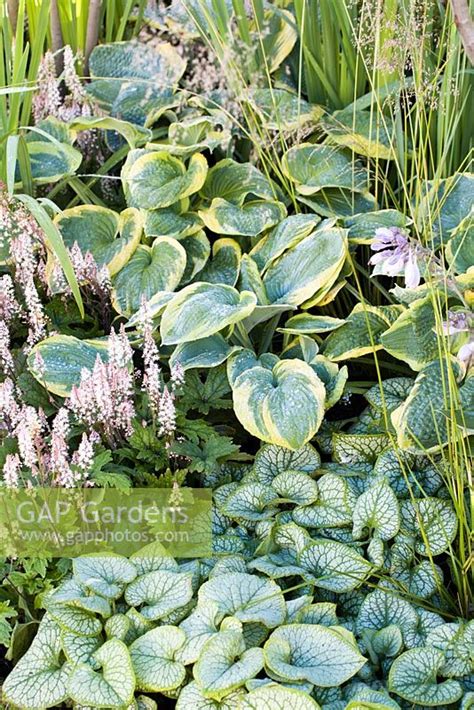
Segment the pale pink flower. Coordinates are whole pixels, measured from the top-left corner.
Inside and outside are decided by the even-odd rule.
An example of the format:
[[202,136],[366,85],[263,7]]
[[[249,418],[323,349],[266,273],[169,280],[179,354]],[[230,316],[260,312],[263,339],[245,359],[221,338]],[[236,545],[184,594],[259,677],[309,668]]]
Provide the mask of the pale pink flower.
[[5,373],[14,373],[14,364],[12,354],[10,350],[10,333],[7,325],[4,320],[0,320],[0,369]]
[[0,385],[0,426],[11,434],[13,434],[20,412],[20,408],[16,400],[15,386],[12,380],[8,376]]
[[92,436],[88,437],[86,433],[83,433],[82,438],[77,450],[74,453],[72,457],[72,464],[80,470],[83,478],[85,478],[91,469],[94,461],[94,445]]
[[8,454],[6,457],[3,469],[3,479],[7,488],[17,488],[19,481],[19,475],[21,468],[21,462],[19,456],[16,454]]
[[37,411],[34,407],[24,405],[18,415],[17,420],[17,424],[14,432],[17,439],[20,456],[25,466],[32,469],[33,474],[38,463],[38,455],[42,445],[42,435],[45,424],[44,414]]
[[21,313],[21,308],[16,299],[13,282],[9,274],[0,277],[0,319],[6,321],[4,322],[9,323]]
[[171,375],[170,379],[173,391],[183,386],[185,382],[185,372],[180,362],[175,362],[171,367],[170,372]]
[[162,382],[161,369],[159,363],[159,351],[153,336],[153,328],[152,321],[145,298],[142,302],[140,313],[141,328],[143,335],[143,359],[144,363],[143,386],[145,392],[147,393],[150,407],[155,416],[157,415],[162,391]]
[[162,436],[170,436],[176,431],[176,412],[173,395],[165,387],[160,399],[158,411],[158,419],[160,424],[159,435]]
[[69,463],[69,452],[67,440],[70,431],[69,414],[66,408],[62,406],[57,413],[52,424],[51,441],[51,452],[49,460],[49,467],[52,473],[57,479],[60,484],[68,488],[73,481],[73,475]]
[[14,261],[15,269],[15,277],[23,292],[23,295],[26,303],[30,328],[28,338],[28,344],[31,346],[46,336],[46,319],[41,301],[34,281],[37,265],[35,254],[35,249],[32,237],[26,232],[11,240],[10,245],[10,251]]

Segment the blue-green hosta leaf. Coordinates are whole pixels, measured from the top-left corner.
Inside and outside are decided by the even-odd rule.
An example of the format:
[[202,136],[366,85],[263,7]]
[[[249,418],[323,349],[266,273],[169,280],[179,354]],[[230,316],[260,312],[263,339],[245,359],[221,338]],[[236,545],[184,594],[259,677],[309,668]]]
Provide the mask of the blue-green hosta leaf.
[[324,386],[311,367],[301,360],[281,360],[270,370],[260,366],[253,367],[239,375],[233,385],[233,398],[235,414],[243,426],[253,435],[267,442],[277,444],[294,450],[300,448],[312,438],[320,426],[324,411],[325,391]]
[[70,128],[75,131],[83,131],[95,129],[118,132],[126,141],[131,149],[150,141],[152,137],[152,132],[147,128],[110,116],[83,116],[74,119],[69,124]]
[[329,135],[331,142],[350,149],[354,152],[369,158],[388,160],[395,158],[395,146],[394,125],[389,116],[382,116],[377,112],[362,110],[354,110],[350,108],[338,111],[325,118],[325,128]]
[[[452,418],[449,401],[446,403],[445,387],[449,379],[448,368],[452,369],[456,377],[459,373],[459,367],[457,361],[437,361],[431,363],[422,369],[414,381],[414,385],[408,397],[402,405],[392,412],[391,417],[392,423],[397,433],[398,444],[400,448],[418,451],[423,450],[424,453],[438,450],[448,440],[448,427]],[[459,398],[461,408],[465,411],[472,409],[474,379],[468,375],[459,387]],[[459,427],[458,432],[466,434],[465,430]]]
[[406,500],[401,503],[401,524],[402,530],[416,536],[415,541],[415,549],[420,555],[433,556],[440,554],[449,548],[456,535],[458,523],[455,511],[450,501],[437,498],[427,497],[416,501]]
[[[51,142],[45,140],[37,141],[27,141],[27,148],[30,162],[31,174],[32,179],[38,184],[47,184],[56,182],[65,177],[73,175],[81,165],[82,159],[82,153],[68,144],[57,141]],[[18,165],[15,177],[16,181],[20,180],[20,175]]]
[[[174,297],[175,293],[166,291],[161,291],[154,294],[146,303],[147,313],[152,320],[159,318],[166,306]],[[133,328],[142,327],[143,321],[143,312],[141,308],[128,318],[126,327]]]
[[285,501],[291,502],[303,506],[310,505],[316,501],[318,497],[318,484],[304,472],[291,470],[287,470],[275,476],[272,483],[272,487],[279,495]]
[[115,599],[122,595],[125,585],[134,580],[137,575],[137,571],[134,565],[125,558],[119,555],[111,555],[105,556],[98,554],[96,555],[84,556],[77,558],[73,561],[73,569],[75,578],[83,585],[98,594],[109,599]]
[[191,157],[187,169],[182,161],[164,151],[150,152],[145,152],[138,156],[132,150],[122,170],[122,178],[127,199],[130,206],[142,209],[155,209],[168,207],[178,201],[199,191],[203,184],[206,176],[208,167],[206,159],[200,154],[195,154]]
[[[86,90],[95,97],[98,102],[110,104],[111,99],[110,115],[127,122],[140,126],[150,128],[165,112],[178,106],[180,102],[179,94],[174,94],[173,87],[164,87],[146,80],[128,79],[121,81],[116,79],[95,80],[85,86]],[[108,146],[117,149],[122,143],[117,141],[115,133],[107,133],[107,140]],[[117,85],[121,86],[117,94]]]
[[222,512],[229,517],[233,519],[256,522],[260,520],[270,519],[274,516],[275,510],[272,506],[276,504],[278,499],[277,493],[266,485],[256,482],[251,482],[246,484],[241,484],[234,492],[230,494],[222,508]]
[[398,626],[404,635],[415,630],[418,622],[418,617],[412,605],[407,601],[403,599],[393,592],[377,589],[365,597],[358,614],[356,622],[356,630],[358,634],[362,635],[365,630],[372,631],[378,631],[392,625]]
[[207,337],[216,333],[224,328],[241,320],[247,316],[254,310],[256,303],[255,295],[246,291],[241,293],[229,286],[199,282],[190,285],[181,290],[170,302],[163,313],[161,325],[161,335],[163,344],[176,344],[188,342]]
[[[107,340],[81,340],[73,336],[61,335],[56,335],[43,340],[34,347],[28,357],[28,367],[33,376],[52,393],[62,397],[69,396],[73,386],[80,383],[82,369],[92,370],[98,356],[104,361],[108,360]],[[37,352],[41,357],[43,362],[40,373],[35,365]]]
[[97,671],[87,664],[80,664],[74,668],[68,682],[68,693],[75,702],[84,705],[91,705],[95,708],[120,707],[129,705],[132,701],[135,688],[135,677],[128,649],[125,644],[117,639],[111,639],[103,644],[93,657],[101,667],[101,671]]
[[203,230],[201,230],[182,239],[181,243],[186,252],[186,267],[180,283],[181,287],[186,285],[195,278],[196,274],[203,269],[209,259],[211,252],[211,246],[208,238]]
[[189,710],[190,707],[194,710],[240,710],[241,706],[241,702],[245,695],[244,688],[239,688],[235,691],[231,692],[224,697],[220,701],[206,697],[197,682],[193,681],[184,686],[180,693],[176,703],[176,710]]
[[152,246],[140,245],[130,260],[116,276],[114,282],[114,307],[122,314],[132,314],[139,310],[143,299],[148,300],[161,291],[174,291],[180,282],[186,268],[186,252],[180,242],[170,237],[157,237],[153,242]]
[[368,490],[360,496],[354,506],[353,519],[353,539],[362,539],[367,532],[374,533],[384,541],[391,539],[397,534],[400,524],[400,518],[399,507],[396,495],[384,479],[373,483]]
[[71,249],[76,242],[83,253],[90,252],[99,266],[107,265],[109,271],[112,276],[118,272],[128,261],[136,249],[140,241],[142,230],[142,218],[138,210],[131,208],[125,210],[119,214],[111,210],[95,205],[82,205],[63,211],[55,220],[66,246]]
[[176,347],[170,359],[170,366],[178,362],[184,370],[195,368],[212,368],[224,362],[233,354],[239,350],[239,346],[230,346],[220,333],[208,337],[190,342],[182,343]]
[[340,627],[329,628],[320,625],[292,624],[280,628],[274,631],[264,646],[265,662],[266,667],[281,678],[290,681],[308,681],[320,687],[328,687],[339,686],[359,671],[367,660],[359,652],[354,636]]
[[296,508],[293,512],[293,518],[297,524],[312,528],[325,527],[336,527],[350,525],[352,521],[352,513],[356,499],[355,495],[343,477],[334,474],[328,473],[317,480],[318,499],[313,504]]
[[2,690],[2,699],[7,702],[19,707],[30,709],[54,707],[66,700],[68,695],[67,684],[70,668],[63,666],[60,660],[61,648],[60,628],[48,617],[44,617],[37,634],[26,653],[19,661],[3,683]]
[[320,106],[309,103],[296,94],[280,89],[268,89],[263,88],[250,91],[244,101],[250,105],[268,130],[278,130],[283,126],[285,131],[298,129],[308,122],[316,124],[325,111]]
[[61,645],[68,661],[75,665],[79,663],[90,663],[94,668],[95,664],[92,656],[102,644],[102,640],[99,636],[93,637],[86,637],[63,630],[61,633]]
[[428,647],[408,650],[394,661],[389,672],[389,690],[412,703],[431,706],[448,705],[457,701],[463,694],[462,686],[457,681],[449,680],[439,683],[437,681],[437,675],[443,664],[444,655],[441,651]]
[[262,367],[271,370],[279,361],[278,356],[271,353],[265,353],[258,357],[252,349],[243,349],[229,360],[227,367],[227,374],[229,383],[232,387],[237,380],[238,376],[252,368],[257,367]]
[[272,201],[277,197],[277,188],[255,167],[250,163],[238,163],[232,159],[228,158],[220,161],[213,167],[209,171],[204,184],[200,191],[201,196],[210,202],[216,198],[221,198],[226,201],[241,206],[248,195]]
[[438,338],[434,330],[436,323],[436,317],[431,295],[419,300],[411,304],[408,309],[404,311],[391,327],[381,335],[381,342],[385,350],[395,357],[408,363],[413,370],[418,371],[437,357],[439,350]]
[[186,637],[184,645],[176,652],[176,659],[186,665],[197,662],[204,644],[219,632],[219,625],[225,614],[220,611],[217,603],[209,601],[200,603],[198,607],[185,619],[181,622],[180,627],[184,632]]
[[379,410],[385,410],[392,411],[402,404],[409,394],[413,385],[414,379],[407,377],[391,378],[375,385],[368,390],[364,395],[365,399],[369,402],[370,406]]
[[329,409],[337,403],[343,394],[346,383],[349,375],[347,365],[339,368],[337,364],[331,361],[323,355],[316,355],[311,359],[310,364],[313,370],[322,381],[326,391],[325,409]]
[[226,616],[234,616],[243,622],[255,622],[264,624],[267,628],[273,628],[283,623],[286,615],[286,605],[280,587],[274,582],[254,575],[243,573],[229,573],[213,578],[203,584],[198,593],[198,608],[203,604],[210,602],[217,604],[219,611]]
[[365,355],[381,349],[381,335],[389,328],[390,323],[384,312],[379,308],[362,304],[357,304],[342,326],[330,334],[325,340],[322,351],[325,356],[336,362]]
[[446,256],[448,261],[457,273],[462,274],[468,271],[472,266],[472,255],[474,252],[474,211],[464,219],[453,232],[453,236],[446,245]]
[[425,195],[417,211],[420,225],[429,213],[433,226],[436,237],[444,242],[448,240],[451,234],[466,217],[471,214],[474,206],[473,188],[474,182],[474,174],[467,172],[453,175],[444,180],[434,182],[426,182],[424,188]]
[[389,227],[398,227],[403,229],[410,222],[404,214],[393,209],[386,209],[372,212],[357,214],[344,219],[344,225],[348,230],[348,238],[350,243],[361,244],[370,244],[374,241],[375,232],[378,228]]
[[255,237],[276,224],[286,216],[286,207],[282,202],[265,200],[257,200],[248,202],[240,206],[229,202],[221,198],[214,198],[208,208],[203,209],[197,212],[207,228],[216,234],[248,236]]
[[242,633],[235,630],[228,630],[220,632],[209,640],[202,649],[201,654],[193,669],[194,676],[204,696],[218,700],[222,699],[229,693],[244,685],[246,681],[256,676],[263,669],[263,651],[259,648],[251,648],[247,650]]
[[353,160],[344,153],[327,145],[304,143],[289,149],[283,157],[282,168],[285,175],[296,183],[296,190],[303,195],[313,195],[323,188],[343,188],[353,191],[364,191],[367,186],[367,174],[360,166],[354,166]]
[[359,434],[343,433],[335,432],[332,437],[333,445],[333,452],[335,461],[345,464],[358,463],[373,463],[390,442],[389,437],[384,434]]
[[300,710],[320,710],[320,707],[312,697],[305,692],[299,690],[274,683],[268,683],[252,690],[242,698],[240,705],[241,710],[263,710],[266,708],[273,710],[288,710],[288,708],[294,708]]
[[250,19],[249,26],[250,31],[260,36],[261,47],[267,68],[270,73],[276,71],[285,58],[290,54],[298,38],[298,34],[292,13],[287,10],[277,9],[269,5],[264,14],[263,25],[266,31],[262,32],[260,21],[254,14]]
[[267,444],[261,447],[255,457],[253,470],[258,481],[267,485],[271,485],[275,477],[286,470],[290,470],[304,472],[310,474],[314,473],[321,465],[321,459],[316,449],[310,444],[306,444],[298,450],[292,450],[280,446]]
[[222,284],[233,286],[237,283],[239,272],[241,256],[241,250],[240,246],[236,240],[228,238],[223,238],[215,241],[212,247],[212,259],[208,261],[204,268],[197,275],[198,280],[209,283]]
[[220,129],[221,120],[207,116],[199,116],[181,121],[175,121],[170,124],[168,131],[168,138],[161,142],[150,143],[147,147],[168,152],[173,155],[185,157],[198,152],[202,152],[207,149],[212,152],[219,147],[226,150],[232,136],[227,128]]
[[344,230],[336,228],[327,228],[314,232],[300,241],[270,265],[265,274],[263,281],[270,303],[287,303],[293,305],[299,305],[311,298],[319,291],[333,284],[339,273],[346,257],[346,240]]
[[157,570],[142,575],[129,584],[125,592],[125,599],[130,606],[140,607],[140,612],[146,619],[153,620],[159,619],[187,604],[192,598],[193,593],[192,584],[192,574],[184,574],[163,570]]
[[186,672],[183,664],[175,659],[177,653],[184,643],[186,636],[182,629],[172,626],[164,625],[151,630],[133,642],[129,649],[138,689],[146,691],[159,692],[166,692],[179,687],[185,679]]
[[346,218],[355,214],[363,212],[369,212],[377,209],[378,205],[375,199],[368,191],[362,192],[356,191],[346,188],[322,188],[308,198],[301,195],[298,198],[299,201],[321,216],[331,218]]
[[193,212],[182,212],[178,211],[172,206],[168,208],[149,210],[146,211],[144,226],[144,232],[147,237],[164,236],[168,236],[181,239],[200,231],[202,228],[202,223],[198,216]]
[[295,316],[290,317],[282,328],[278,328],[278,332],[294,335],[309,335],[329,332],[337,329],[343,325],[346,321],[342,319],[325,316],[317,316],[306,313],[302,313]]
[[265,236],[258,241],[255,247],[251,250],[250,255],[262,273],[285,251],[295,246],[312,232],[320,220],[318,216],[310,214],[300,214],[288,216],[284,219]]
[[104,627],[107,638],[117,638],[120,640],[125,641],[128,637],[131,629],[132,623],[129,617],[124,614],[119,613],[112,616],[107,620]]
[[342,543],[324,539],[320,539],[311,541],[298,556],[298,563],[313,574],[317,579],[316,585],[322,588],[339,593],[351,591],[361,584],[369,574],[372,568],[371,564],[352,548]]

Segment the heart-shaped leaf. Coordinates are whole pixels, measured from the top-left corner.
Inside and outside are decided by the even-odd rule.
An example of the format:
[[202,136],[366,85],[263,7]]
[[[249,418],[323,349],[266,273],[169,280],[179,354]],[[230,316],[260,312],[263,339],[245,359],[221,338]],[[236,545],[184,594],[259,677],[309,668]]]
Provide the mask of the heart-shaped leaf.
[[137,575],[136,567],[124,557],[117,555],[112,555],[104,556],[99,554],[77,557],[73,562],[74,577],[84,586],[98,594],[109,599],[115,599],[122,595],[125,585],[134,580]]
[[463,694],[462,686],[457,681],[449,680],[439,683],[437,681],[437,675],[443,664],[444,655],[441,651],[427,647],[413,649],[406,652],[394,660],[389,673],[389,690],[393,692],[412,703],[431,706],[448,705],[457,701]]
[[367,186],[367,175],[361,167],[354,164],[351,157],[328,145],[304,143],[289,149],[283,157],[282,166],[285,175],[296,183],[298,192],[303,195],[312,195],[324,188],[343,188],[353,191],[364,191]]
[[262,708],[271,708],[271,710],[286,710],[289,708],[296,708],[299,710],[320,710],[320,706],[306,693],[291,687],[287,687],[273,683],[269,683],[253,690],[242,699],[240,706],[243,710],[259,710]]
[[174,626],[164,625],[151,630],[132,643],[129,650],[136,678],[137,686],[140,690],[156,692],[167,692],[180,686],[185,677],[186,672],[183,664],[175,659],[176,654],[183,645],[186,637],[184,631]]
[[344,479],[338,475],[327,473],[320,478],[317,483],[318,499],[311,505],[296,508],[293,512],[293,518],[295,522],[306,527],[335,527],[346,526],[352,522],[352,513],[356,497]]
[[353,519],[354,523],[353,532],[354,539],[361,539],[364,534],[364,530],[375,531],[378,537],[383,540],[388,540],[394,537],[398,531],[400,524],[400,518],[398,502],[395,494],[386,481],[382,480],[371,485],[368,490],[358,498],[354,508]]
[[91,705],[95,708],[120,707],[129,705],[132,701],[135,688],[135,677],[128,649],[125,644],[117,639],[112,639],[105,642],[93,656],[94,660],[101,666],[100,672],[95,670],[89,665],[83,663],[75,667],[69,679],[68,686],[69,696],[77,703],[84,705]]
[[146,619],[153,620],[160,619],[177,609],[187,604],[192,599],[192,574],[184,574],[163,570],[156,570],[140,576],[128,585],[125,592],[125,598],[128,604],[135,607],[140,606],[140,612]]
[[302,550],[298,557],[299,564],[314,575],[317,580],[317,585],[325,589],[340,593],[350,591],[362,583],[369,574],[372,568],[371,564],[352,548],[345,544],[327,539],[318,539],[313,541]]
[[311,474],[315,472],[321,465],[321,459],[316,449],[312,445],[307,444],[296,450],[292,450],[280,446],[267,444],[262,446],[255,456],[254,465],[254,473],[259,482],[267,485],[271,485],[275,477],[279,474],[287,470],[299,471]]
[[254,237],[278,223],[286,214],[286,209],[283,203],[275,201],[254,201],[248,202],[241,206],[231,203],[221,198],[214,198],[209,208],[200,210],[199,215],[207,228],[216,234],[248,236]]
[[228,158],[220,161],[209,170],[206,180],[200,192],[201,196],[210,202],[216,198],[220,198],[236,205],[242,205],[248,195],[268,200],[274,200],[277,194],[277,188],[254,166],[250,163],[240,163]]

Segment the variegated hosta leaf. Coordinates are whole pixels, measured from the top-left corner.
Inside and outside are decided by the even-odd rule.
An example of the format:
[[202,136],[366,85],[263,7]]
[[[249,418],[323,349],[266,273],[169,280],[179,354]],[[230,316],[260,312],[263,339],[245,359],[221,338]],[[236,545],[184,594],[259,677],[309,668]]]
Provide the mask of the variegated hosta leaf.
[[265,200],[258,200],[247,202],[241,206],[229,202],[221,198],[214,198],[209,207],[199,210],[198,214],[208,229],[217,234],[226,235],[235,235],[255,237],[276,224],[286,216],[286,206],[281,202]]
[[68,682],[68,694],[77,703],[84,705],[91,705],[95,708],[120,707],[126,706],[132,702],[135,686],[135,677],[128,649],[125,644],[117,639],[111,639],[103,644],[93,657],[101,667],[101,671],[95,671],[90,665],[80,664],[74,668]]
[[157,237],[151,247],[144,245],[139,246],[130,260],[116,276],[114,282],[114,306],[121,314],[132,314],[140,309],[143,299],[148,300],[161,291],[174,291],[180,282],[186,268],[186,252],[180,242],[170,237]]
[[[73,336],[63,335],[56,335],[43,340],[34,347],[28,357],[28,367],[32,375],[44,386],[54,394],[63,397],[69,396],[73,386],[80,383],[82,369],[92,370],[98,356],[104,361],[108,360],[107,340],[102,339],[92,340],[81,340]],[[41,356],[42,363],[40,373],[37,366],[37,354]]]
[[401,526],[402,530],[416,536],[415,543],[415,551],[422,555],[431,556],[438,555],[448,549],[456,535],[458,523],[455,511],[450,501],[437,498],[426,497],[415,501],[408,500],[401,503]]
[[339,593],[351,591],[361,584],[369,574],[372,568],[371,564],[352,548],[345,544],[325,539],[318,539],[313,541],[304,548],[298,557],[299,564],[313,574],[317,579],[317,586]]
[[329,409],[337,403],[343,394],[346,383],[349,375],[347,365],[339,368],[337,364],[331,361],[323,355],[317,355],[309,362],[312,369],[322,381],[326,391],[325,409]]
[[168,208],[150,210],[146,211],[144,225],[144,232],[147,237],[168,236],[179,239],[183,239],[188,236],[194,234],[202,229],[202,223],[198,216],[193,212],[182,212],[174,205]]
[[320,426],[324,414],[325,387],[310,366],[299,360],[281,360],[270,370],[260,366],[253,367],[239,375],[233,385],[233,398],[235,414],[241,423],[250,433],[267,442],[277,444],[295,450],[301,447],[312,438]]
[[27,709],[54,707],[68,698],[67,683],[71,667],[63,666],[60,660],[61,649],[61,642],[60,629],[52,619],[46,616],[39,627],[38,632],[26,653],[21,658],[3,683],[2,690],[2,699],[6,702]]
[[208,167],[206,159],[200,154],[195,154],[191,157],[187,169],[182,161],[165,151],[147,152],[131,151],[122,170],[122,179],[127,200],[130,206],[142,209],[155,209],[169,207],[178,201],[199,191],[205,181]]
[[239,350],[239,346],[230,346],[220,333],[201,339],[180,344],[175,349],[170,359],[171,366],[179,362],[181,366],[184,370],[195,368],[212,368],[224,362],[233,354]]
[[345,464],[352,463],[373,463],[382,451],[389,445],[390,441],[388,436],[384,434],[359,434],[343,433],[335,432],[332,437],[333,447],[333,453],[335,461]]
[[250,253],[251,257],[262,273],[280,256],[288,249],[292,248],[311,233],[320,221],[319,216],[312,214],[300,214],[288,216],[284,219],[265,236],[260,239]]
[[388,115],[381,118],[378,112],[348,109],[334,112],[331,116],[325,117],[325,128],[332,142],[337,145],[349,148],[356,153],[371,158],[386,160],[394,159],[395,153],[395,139],[393,123]]
[[449,680],[439,683],[437,681],[437,675],[443,664],[444,654],[440,651],[430,647],[413,649],[405,652],[394,661],[391,667],[389,675],[389,690],[393,692],[412,703],[431,706],[448,705],[457,701],[463,694],[462,686],[457,681]]
[[465,218],[472,213],[474,205],[473,191],[474,179],[474,174],[470,172],[461,173],[459,172],[443,180],[438,180],[434,182],[425,182],[423,189],[425,196],[418,207],[417,213],[420,226],[429,214],[433,225],[433,229],[436,237],[445,242],[451,237],[452,233]]
[[256,622],[264,624],[267,628],[273,628],[283,623],[286,615],[286,605],[280,587],[274,582],[257,576],[244,573],[230,573],[217,576],[204,583],[198,591],[198,608],[209,602],[215,603],[222,614],[226,616],[234,616],[242,622]]
[[361,605],[356,621],[356,633],[361,635],[366,631],[379,631],[389,626],[398,626],[404,635],[409,633],[413,633],[417,626],[418,622],[417,614],[411,604],[397,595],[394,591],[390,590],[376,589],[375,591],[367,595]]
[[294,22],[293,16],[288,10],[276,9],[270,5],[264,14],[263,26],[265,30],[263,33],[259,20],[252,16],[250,22],[250,31],[260,35],[260,41],[267,68],[270,73],[276,71],[285,58],[290,54],[298,38],[298,34]]
[[248,96],[244,99],[257,113],[267,129],[278,130],[284,126],[285,131],[298,129],[308,122],[316,124],[325,111],[320,106],[309,103],[296,94],[282,89],[268,89],[262,88],[249,91]]
[[112,277],[127,263],[139,244],[143,227],[141,214],[133,208],[125,210],[119,214],[111,210],[95,205],[83,205],[63,211],[55,220],[66,246],[71,249],[76,242],[83,254],[90,252],[99,266],[107,266]]
[[339,686],[359,671],[367,660],[359,652],[354,636],[340,627],[328,628],[324,626],[303,624],[290,624],[274,631],[264,646],[265,662],[266,667],[280,678],[290,681],[308,681],[320,687]]
[[132,606],[136,607],[140,606],[140,612],[146,619],[153,620],[160,619],[177,609],[187,604],[191,599],[193,594],[192,585],[192,574],[179,573],[163,570],[157,570],[142,575],[129,584],[125,592],[125,600]]
[[325,356],[336,362],[365,355],[381,349],[381,335],[389,328],[390,323],[384,312],[379,308],[362,304],[357,304],[342,326],[330,334],[325,340],[322,351]]
[[348,217],[344,221],[344,225],[348,230],[348,238],[350,243],[361,244],[370,244],[374,241],[375,232],[378,228],[387,227],[396,227],[403,228],[407,225],[409,221],[403,213],[393,209],[385,209],[376,211],[358,214]]
[[409,307],[381,337],[381,342],[385,350],[395,357],[408,363],[413,370],[418,371],[437,357],[439,349],[438,338],[434,330],[437,323],[431,295],[425,298],[415,301]]
[[360,539],[364,537],[365,532],[374,533],[381,539],[385,541],[391,539],[397,534],[400,524],[400,516],[398,503],[396,495],[384,479],[373,483],[370,488],[359,497],[355,503],[353,515],[353,539]]
[[224,514],[232,519],[256,522],[260,520],[271,519],[275,513],[275,509],[271,506],[276,504],[278,500],[278,496],[276,492],[267,486],[257,482],[252,482],[239,485],[237,489],[229,495],[221,509]]
[[194,676],[204,696],[218,700],[242,686],[249,680],[257,675],[263,667],[263,651],[259,648],[251,648],[247,650],[241,631],[228,630],[220,632],[208,641],[203,648],[200,656],[193,669]]
[[346,240],[344,230],[336,228],[327,228],[313,233],[300,241],[292,248],[286,251],[278,260],[273,262],[266,271],[263,281],[270,303],[287,303],[293,305],[299,305],[312,298],[318,292],[334,283],[343,265],[346,255]]
[[200,193],[203,198],[210,202],[216,198],[221,198],[227,202],[242,206],[248,195],[272,201],[277,197],[277,187],[270,182],[259,170],[250,163],[238,163],[232,159],[228,158],[218,162],[215,166],[210,169]]
[[137,575],[136,567],[124,557],[117,555],[102,556],[104,555],[96,555],[82,556],[73,560],[73,565],[74,577],[84,586],[98,594],[109,599],[115,599],[122,595],[125,585],[134,580]]
[[181,290],[170,302],[163,313],[161,325],[161,335],[163,344],[179,344],[205,338],[246,317],[254,310],[256,303],[255,295],[247,291],[241,293],[229,286],[199,282],[190,285]]
[[352,190],[348,188],[335,188],[322,188],[307,198],[300,194],[298,200],[318,214],[332,219],[337,218],[346,218],[358,213],[372,211],[377,209],[378,205],[374,197],[367,191],[361,192]]
[[312,445],[307,444],[299,449],[293,451],[287,448],[275,445],[263,445],[257,453],[255,457],[253,470],[256,478],[260,482],[267,485],[271,485],[275,477],[286,470],[290,470],[304,472],[310,474],[314,473],[321,465],[321,460],[318,452]]
[[184,643],[186,637],[184,631],[174,626],[158,626],[140,637],[132,643],[129,650],[138,688],[145,691],[164,692],[172,690],[179,687],[185,679],[186,672],[183,664],[175,659],[177,653]]
[[[397,440],[400,448],[415,451],[429,452],[438,450],[448,440],[448,427],[452,419],[451,403],[452,398],[445,391],[449,377],[448,367],[456,378],[459,374],[459,364],[455,361],[441,361],[437,360],[424,367],[415,379],[413,388],[404,403],[391,413],[392,423],[397,433]],[[454,413],[461,415],[461,411],[469,412],[472,408],[474,381],[474,376],[468,375],[460,386],[458,395],[461,406]],[[465,430],[459,427],[458,432],[466,434]]]
[[308,335],[333,331],[344,325],[345,320],[326,316],[317,316],[306,313],[301,313],[297,315],[290,317],[282,328],[278,328],[278,332],[296,335]]
[[336,149],[327,145],[304,143],[289,149],[283,157],[282,166],[284,174],[290,179],[295,182],[297,191],[303,195],[313,195],[323,188],[343,188],[353,191],[364,191],[367,186],[367,175],[363,168],[354,165],[352,159]]
[[240,705],[241,710],[262,710],[266,708],[273,710],[286,710],[293,708],[300,710],[320,710],[320,707],[312,697],[306,693],[291,687],[287,687],[274,683],[269,683],[256,688],[242,698]]
[[222,123],[219,119],[208,116],[199,116],[179,121],[175,121],[170,124],[168,131],[168,137],[162,142],[149,143],[148,147],[157,150],[167,151],[171,154],[184,157],[207,149],[211,152],[220,147],[225,151],[231,139],[230,131],[226,128],[220,129]]
[[318,497],[318,484],[306,473],[300,471],[288,470],[276,475],[272,483],[272,487],[279,495],[283,500],[304,506],[310,505],[316,501]]
[[125,120],[121,120],[112,116],[82,116],[72,120],[69,124],[70,128],[75,131],[85,131],[97,129],[107,131],[113,131],[120,134],[127,142],[130,148],[133,149],[138,145],[142,145],[152,139],[152,132],[148,129]]
[[212,257],[198,274],[196,278],[200,281],[211,283],[235,286],[239,275],[241,255],[241,250],[240,246],[236,240],[228,238],[223,238],[215,241],[212,248]]
[[454,231],[452,237],[447,244],[446,249],[446,256],[448,261],[458,274],[462,274],[468,271],[472,266],[472,255],[474,252],[474,214],[470,213],[458,226]]
[[311,528],[324,527],[336,527],[350,525],[352,521],[352,513],[356,497],[343,477],[329,473],[318,479],[317,487],[318,491],[318,499],[312,505],[296,508],[293,512],[293,519],[300,525]]
[[[27,150],[30,163],[31,177],[38,184],[53,183],[67,176],[74,175],[82,163],[82,155],[80,151],[74,148],[69,144],[56,141],[54,143],[46,140],[27,141]],[[15,177],[16,183],[22,178],[17,164]]]

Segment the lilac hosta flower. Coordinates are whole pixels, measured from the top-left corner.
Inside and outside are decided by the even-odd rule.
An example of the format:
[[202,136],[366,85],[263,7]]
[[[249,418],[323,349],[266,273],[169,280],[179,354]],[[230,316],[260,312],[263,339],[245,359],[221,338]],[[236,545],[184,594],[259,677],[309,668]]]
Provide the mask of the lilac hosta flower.
[[455,335],[462,332],[468,332],[470,329],[470,321],[469,314],[465,311],[448,311],[448,319],[442,323],[442,331],[443,335]]
[[473,367],[474,367],[474,340],[470,341],[470,342],[463,345],[458,352],[457,357],[463,367],[466,371]]
[[420,282],[420,272],[418,264],[418,258],[417,247],[411,244],[406,235],[398,227],[378,228],[375,233],[375,239],[370,248],[377,253],[371,257],[369,263],[375,266],[372,275],[377,275],[381,274],[393,277],[398,276],[403,274],[407,288],[416,288]]

